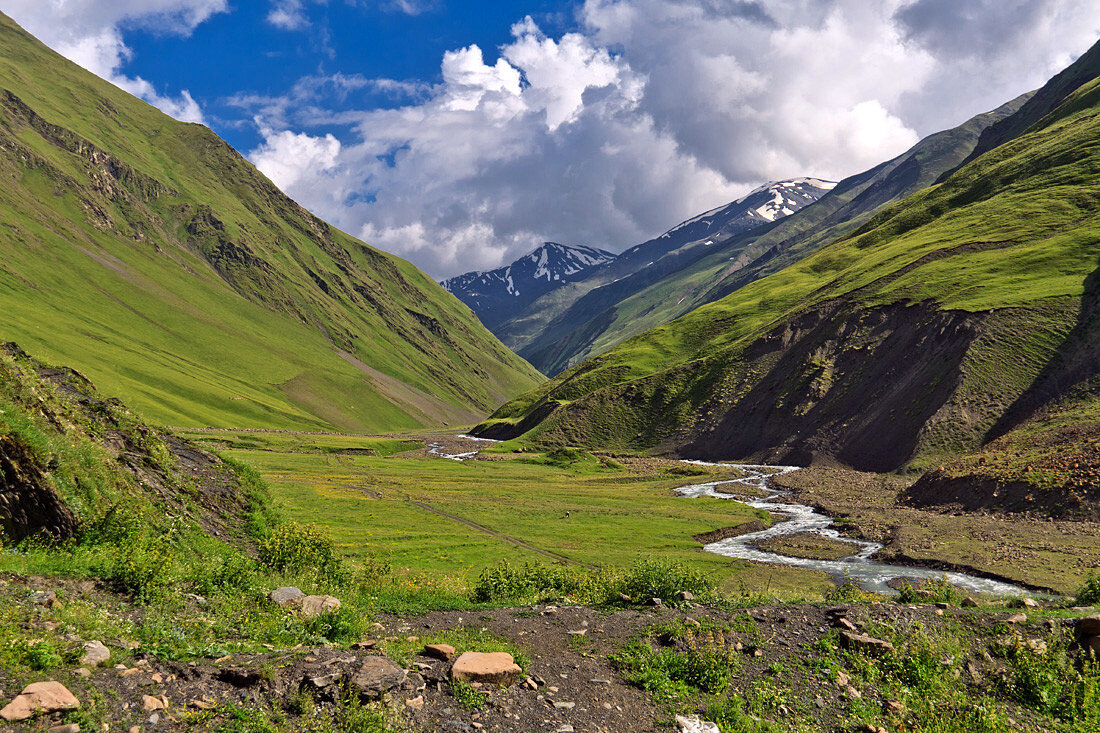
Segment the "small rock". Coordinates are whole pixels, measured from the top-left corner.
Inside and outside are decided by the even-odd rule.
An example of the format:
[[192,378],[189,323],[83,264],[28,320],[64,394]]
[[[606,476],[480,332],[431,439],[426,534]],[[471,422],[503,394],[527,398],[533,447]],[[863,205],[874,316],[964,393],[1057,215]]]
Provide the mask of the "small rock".
[[142,696],[143,708],[146,712],[152,712],[162,710],[166,710],[168,706],[167,700],[163,695],[156,697],[147,694]]
[[306,596],[301,590],[295,587],[279,587],[269,593],[269,599],[281,607],[296,605]]
[[972,597],[968,596],[961,601],[960,606],[968,608],[974,608],[978,607],[977,601]]
[[893,645],[889,642],[875,638],[865,634],[855,633],[848,631],[841,632],[841,641],[844,646],[851,649],[857,649],[872,654],[881,654],[894,651]]
[[572,630],[567,632],[570,636],[582,637],[586,635],[588,629],[583,629],[581,630]]
[[359,690],[361,694],[370,697],[377,697],[403,683],[406,679],[406,671],[386,657],[369,657],[364,662],[360,669],[351,679],[351,685]]
[[1004,622],[1011,624],[1019,624],[1026,623],[1028,617],[1023,613],[1018,613],[1010,615]]
[[847,696],[852,699],[859,699],[863,696],[857,689],[850,685],[846,689]]
[[44,681],[30,684],[4,708],[0,712],[0,718],[10,722],[25,720],[41,713],[51,713],[63,710],[79,708],[80,704],[76,697],[65,687],[56,681]]
[[30,602],[36,605],[42,605],[52,608],[60,605],[56,597],[56,593],[52,590],[48,591],[34,591],[27,597]]
[[480,653],[467,651],[458,657],[451,669],[451,678],[471,682],[483,682],[503,686],[508,686],[515,682],[521,673],[521,669],[514,661],[512,655],[503,652],[491,653]]
[[654,607],[662,607],[663,603],[662,599],[658,597],[654,597],[650,599],[649,604]]
[[309,682],[314,688],[323,689],[332,685],[339,681],[342,677],[341,672],[332,672],[327,674],[307,678]]
[[945,615],[943,610],[941,609],[937,608],[933,610],[934,615],[939,616],[941,617]]
[[562,724],[557,730],[556,728],[556,733],[574,733],[575,729],[571,724]]
[[184,593],[183,597],[201,607],[205,607],[208,606],[208,600],[203,596],[193,593]]
[[74,674],[79,677],[86,679],[92,676],[92,671],[84,667],[81,667],[74,670]]
[[423,696],[419,696],[415,698],[405,699],[405,705],[410,709],[416,711],[423,709],[424,705],[424,700]]
[[904,713],[906,709],[905,705],[898,701],[891,700],[886,703],[886,707],[887,711],[892,713],[899,714]]
[[204,710],[212,710],[216,705],[212,702],[207,700],[195,699],[189,700],[189,705],[197,709]]
[[563,701],[555,701],[553,704],[556,709],[560,709],[571,710],[575,707],[575,702]]
[[448,644],[429,644],[424,647],[422,655],[444,661],[450,660],[454,655],[456,651],[454,647]]
[[377,646],[377,641],[373,639],[365,638],[351,645],[352,649],[360,650],[371,649]]
[[154,726],[158,724],[160,720],[160,712],[153,712],[146,721],[151,725],[155,725]]
[[312,618],[328,612],[334,612],[340,609],[341,603],[337,598],[327,595],[320,595],[318,596],[306,596],[301,599],[300,609],[301,615],[307,618]]
[[90,667],[95,667],[105,663],[110,659],[110,652],[106,646],[98,640],[94,640],[83,643],[84,654],[81,659],[81,664]]
[[854,632],[857,631],[857,627],[848,619],[844,617],[838,617],[834,623],[834,627]]
[[81,727],[77,724],[61,724],[52,726],[48,729],[48,733],[80,733]]
[[681,591],[676,596],[678,601],[685,602],[694,601],[695,599],[694,595],[688,591]]
[[685,716],[677,715],[675,719],[678,729],[682,733],[720,733],[718,726],[715,723],[703,720],[697,716]]
[[1029,597],[1025,597],[1022,601],[1022,606],[1026,608],[1032,609],[1036,609],[1040,607],[1039,603],[1033,599]]
[[846,687],[850,684],[851,680],[849,675],[843,671],[838,671],[837,676],[836,683],[841,687]]

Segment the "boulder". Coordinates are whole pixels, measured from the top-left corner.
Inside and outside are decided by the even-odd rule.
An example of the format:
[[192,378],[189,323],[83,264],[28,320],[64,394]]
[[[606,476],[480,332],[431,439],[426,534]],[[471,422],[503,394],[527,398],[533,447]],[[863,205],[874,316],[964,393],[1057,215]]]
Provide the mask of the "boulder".
[[893,645],[889,642],[872,637],[868,635],[845,630],[841,632],[841,642],[847,648],[857,650],[874,655],[878,655],[894,651]]
[[1027,622],[1027,616],[1023,613],[1018,613],[1010,615],[1004,622],[1011,624],[1021,624]]
[[444,661],[450,660],[454,655],[456,651],[453,646],[446,644],[429,644],[424,647],[422,655],[438,659]]
[[1076,630],[1079,636],[1085,637],[1096,636],[1100,635],[1100,613],[1079,619],[1076,625]]
[[486,683],[502,686],[509,686],[517,680],[521,673],[521,669],[514,661],[512,655],[503,652],[491,653],[465,652],[455,661],[450,673],[452,680],[461,680],[471,683]]
[[295,587],[279,587],[269,593],[268,598],[281,607],[285,607],[298,604],[306,596],[301,590]]
[[363,695],[369,697],[379,697],[386,692],[402,684],[406,679],[406,671],[387,657],[368,657],[361,667],[351,679],[350,684]]
[[30,684],[4,708],[0,712],[0,718],[10,722],[25,720],[41,713],[48,713],[79,708],[80,704],[76,697],[63,685],[55,681],[47,681]]
[[676,596],[678,601],[685,602],[689,602],[696,600],[692,592],[686,591],[681,591]]
[[83,646],[84,652],[80,662],[83,666],[94,667],[107,662],[110,658],[110,652],[106,646],[101,642],[97,640],[84,642]]
[[324,613],[338,611],[342,603],[337,598],[327,595],[312,595],[301,598],[300,611],[303,616],[310,618],[318,616]]

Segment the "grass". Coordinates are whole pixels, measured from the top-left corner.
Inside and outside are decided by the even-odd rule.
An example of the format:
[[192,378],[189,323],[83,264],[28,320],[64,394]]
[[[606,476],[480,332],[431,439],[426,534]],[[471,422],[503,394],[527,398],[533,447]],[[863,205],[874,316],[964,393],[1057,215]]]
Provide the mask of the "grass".
[[0,82],[7,93],[0,174],[6,182],[0,193],[0,314],[4,335],[45,360],[67,364],[91,375],[107,395],[120,397],[156,422],[177,425],[380,431],[473,421],[508,396],[535,384],[541,377],[491,336],[465,307],[412,265],[351,238],[305,212],[204,126],[180,123],[54,54],[5,18],[0,18]]
[[[281,508],[291,520],[323,526],[354,564],[380,559],[392,565],[397,582],[422,589],[444,586],[462,592],[473,587],[482,570],[502,562],[627,569],[640,557],[660,558],[700,571],[727,592],[758,583],[781,595],[825,591],[831,583],[824,574],[770,569],[703,553],[691,535],[770,517],[739,503],[714,499],[687,502],[670,491],[697,478],[683,474],[682,463],[625,459],[621,462],[587,453],[491,454],[493,459],[459,463],[413,451],[382,456],[357,452],[327,453],[328,436],[248,435],[251,442],[226,449],[226,434],[216,435],[224,454],[255,466],[264,477]],[[200,441],[210,436],[206,433],[191,433]]]

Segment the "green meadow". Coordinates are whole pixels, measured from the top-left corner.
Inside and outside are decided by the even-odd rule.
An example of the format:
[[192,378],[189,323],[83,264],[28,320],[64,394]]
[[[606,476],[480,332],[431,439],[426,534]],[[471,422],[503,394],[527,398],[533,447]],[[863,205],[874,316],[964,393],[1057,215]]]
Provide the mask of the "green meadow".
[[505,561],[624,569],[642,558],[680,561],[708,574],[725,590],[735,592],[744,587],[788,597],[819,596],[834,586],[825,574],[736,562],[703,552],[692,535],[771,517],[737,502],[709,499],[688,500],[675,495],[672,489],[717,475],[671,462],[634,459],[613,460],[582,453],[573,460],[557,461],[547,455],[487,453],[486,459],[460,462],[429,455],[419,446],[410,451],[408,439],[278,433],[192,432],[184,435],[256,468],[269,486],[278,508],[290,519],[323,527],[353,563],[366,564],[377,558],[391,563],[396,575],[468,587],[484,568]]

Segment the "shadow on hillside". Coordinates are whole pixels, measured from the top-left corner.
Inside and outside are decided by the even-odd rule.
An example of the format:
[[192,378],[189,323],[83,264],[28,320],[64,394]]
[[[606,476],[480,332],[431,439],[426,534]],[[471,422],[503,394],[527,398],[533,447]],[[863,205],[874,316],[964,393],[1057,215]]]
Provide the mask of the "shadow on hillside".
[[1100,258],[1097,267],[1085,280],[1080,309],[1076,323],[1053,357],[1032,384],[1012,405],[988,432],[984,438],[986,443],[1000,437],[1020,425],[1042,408],[1075,388],[1086,387],[1086,383],[1100,375]]

